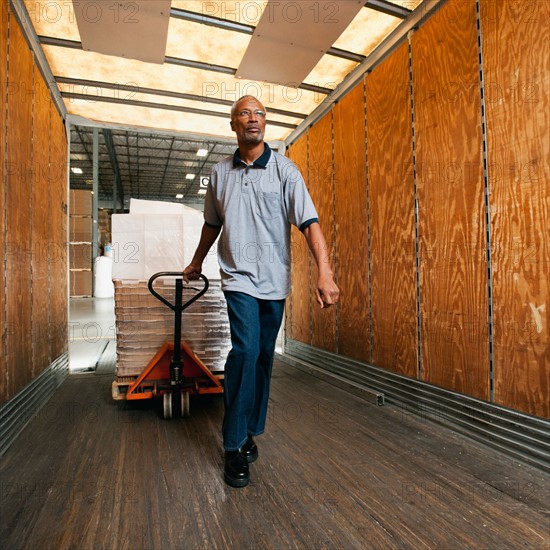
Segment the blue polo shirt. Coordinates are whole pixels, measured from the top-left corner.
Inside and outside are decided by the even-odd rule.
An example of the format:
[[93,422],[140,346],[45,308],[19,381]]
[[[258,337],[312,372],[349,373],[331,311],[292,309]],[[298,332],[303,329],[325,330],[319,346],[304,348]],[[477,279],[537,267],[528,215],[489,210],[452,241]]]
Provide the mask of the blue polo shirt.
[[318,221],[318,215],[299,170],[290,159],[273,151],[265,144],[264,153],[250,165],[241,160],[238,151],[214,166],[205,198],[204,219],[207,225],[223,228],[218,243],[218,257],[223,290],[242,292],[261,299],[277,300],[286,298],[290,291],[290,245],[291,223],[302,231],[310,224]]

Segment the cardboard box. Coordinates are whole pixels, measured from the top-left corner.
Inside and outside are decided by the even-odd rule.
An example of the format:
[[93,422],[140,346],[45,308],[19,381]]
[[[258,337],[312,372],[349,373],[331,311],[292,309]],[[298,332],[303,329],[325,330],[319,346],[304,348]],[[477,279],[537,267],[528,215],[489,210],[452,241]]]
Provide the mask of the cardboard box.
[[93,196],[92,191],[88,190],[70,190],[70,216],[93,216],[92,208],[93,206],[92,202]]
[[92,224],[93,220],[92,217],[76,216],[70,216],[70,242],[73,243],[83,243],[81,242],[92,243]]
[[92,261],[93,245],[90,243],[81,243],[77,244],[69,243],[69,249],[70,269],[92,269]]
[[70,293],[71,297],[92,297],[92,270],[70,270]]

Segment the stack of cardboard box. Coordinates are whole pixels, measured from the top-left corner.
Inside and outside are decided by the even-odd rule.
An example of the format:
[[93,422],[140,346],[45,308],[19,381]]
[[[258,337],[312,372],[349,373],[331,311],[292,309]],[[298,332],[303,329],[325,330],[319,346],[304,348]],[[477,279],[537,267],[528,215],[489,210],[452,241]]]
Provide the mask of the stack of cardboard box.
[[[194,247],[198,242],[202,225],[202,214],[194,209],[180,205],[150,201],[137,201],[132,200],[137,207],[130,206],[130,214],[117,214],[112,216],[113,276],[115,291],[115,311],[117,342],[117,379],[137,377],[166,341],[173,342],[175,313],[150,293],[147,284],[150,277],[160,271],[181,272],[190,260]],[[230,347],[230,337],[226,306],[216,261],[213,255],[206,260],[204,273],[209,279],[210,286],[206,294],[189,306],[182,314],[182,338],[209,369],[214,372],[223,370],[226,357]],[[175,278],[168,277],[156,279],[154,288],[172,304],[175,300]],[[190,285],[184,285],[183,296],[184,304],[199,291],[190,288],[202,289],[203,281],[197,281]]]
[[70,195],[70,238],[69,247],[70,269],[70,297],[88,297],[92,295],[92,260],[93,256],[92,245],[92,193],[88,190],[71,190]]
[[[115,309],[117,340],[117,377],[138,376],[152,359],[165,341],[173,342],[175,313],[151,294],[145,281],[115,281]],[[220,287],[220,281],[212,281],[206,294],[187,308],[182,315],[182,338],[211,371],[223,370],[230,343],[225,300]],[[165,283],[159,279],[154,283],[155,290],[167,298],[169,302],[174,303],[175,289],[173,282],[167,279]],[[183,296],[184,303],[193,297],[197,292],[184,287]],[[201,287],[203,282],[199,282],[195,288]]]

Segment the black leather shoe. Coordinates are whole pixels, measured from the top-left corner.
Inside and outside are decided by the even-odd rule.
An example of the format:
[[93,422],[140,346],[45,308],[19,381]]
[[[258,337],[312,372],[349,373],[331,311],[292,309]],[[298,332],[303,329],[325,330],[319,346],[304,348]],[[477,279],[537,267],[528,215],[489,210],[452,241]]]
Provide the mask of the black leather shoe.
[[235,451],[225,451],[224,456],[224,480],[230,485],[234,487],[245,487],[250,482],[249,473],[249,469],[247,460],[239,450]]
[[242,446],[240,450],[242,455],[246,458],[247,462],[250,463],[254,462],[258,457],[258,449],[252,437],[253,436],[248,436],[246,443]]

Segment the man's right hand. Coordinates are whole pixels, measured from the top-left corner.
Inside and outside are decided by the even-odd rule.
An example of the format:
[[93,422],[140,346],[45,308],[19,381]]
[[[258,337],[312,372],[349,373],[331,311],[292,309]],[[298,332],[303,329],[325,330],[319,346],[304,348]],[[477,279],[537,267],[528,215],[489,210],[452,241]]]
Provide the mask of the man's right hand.
[[198,280],[199,276],[202,272],[202,267],[203,266],[191,263],[183,270],[182,275],[183,279],[187,284],[191,280]]

